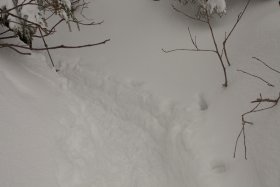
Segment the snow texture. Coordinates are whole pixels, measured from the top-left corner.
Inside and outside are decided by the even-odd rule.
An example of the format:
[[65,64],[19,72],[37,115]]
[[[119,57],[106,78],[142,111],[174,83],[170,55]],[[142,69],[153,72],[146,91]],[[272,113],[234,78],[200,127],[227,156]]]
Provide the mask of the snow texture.
[[[227,89],[221,88],[222,75],[215,56],[189,53],[179,53],[165,54],[160,50],[164,45],[171,48],[192,45],[181,39],[186,37],[186,21],[197,36],[200,46],[212,46],[208,39],[209,33],[190,21],[180,20],[167,1],[156,2],[133,0],[123,0],[117,1],[101,0],[89,12],[99,14],[107,23],[95,30],[82,30],[79,36],[86,42],[93,38],[103,38],[108,33],[114,42],[102,47],[71,51],[58,51],[52,53],[59,71],[58,73],[49,67],[47,58],[42,54],[33,52],[31,56],[22,56],[1,48],[0,63],[0,175],[1,187],[152,187],[279,187],[280,159],[279,135],[280,131],[279,107],[247,118],[255,123],[246,129],[248,160],[244,160],[244,148],[241,141],[238,145],[237,158],[233,159],[234,144],[241,127],[240,115],[252,108],[250,101],[258,97],[260,92],[273,98],[278,95],[279,86],[279,76],[257,63],[251,63],[251,55],[257,55],[279,70],[279,22],[276,18],[280,16],[279,8],[272,2],[261,3],[254,1],[253,8],[249,8],[230,42],[230,56],[233,63],[228,69],[230,83]],[[239,74],[235,69],[244,69],[259,74],[276,85],[272,89],[259,80]],[[218,20],[214,28],[217,38],[223,38],[229,24]],[[233,11],[228,11],[229,16],[236,16],[242,7],[236,4]],[[67,36],[65,31],[54,41],[63,41]]]
[[207,8],[210,12],[211,13],[216,12],[220,14],[221,13],[225,13],[226,11],[226,4],[225,0],[209,0],[206,2],[206,6]]
[[[190,124],[194,125],[198,122],[196,118],[201,113],[199,103],[190,108],[182,108],[177,104],[160,99],[143,90],[142,86],[136,82],[119,81],[115,78],[104,74],[80,69],[79,60],[68,60],[67,64],[61,60],[60,69],[60,76],[53,72],[45,65],[36,66],[38,58],[45,61],[44,56],[35,54],[21,67],[22,70],[9,65],[9,60],[1,65],[2,69],[1,74],[2,79],[1,83],[5,89],[1,96],[8,92],[7,87],[14,87],[12,98],[15,93],[16,102],[23,97],[29,100],[34,98],[32,106],[38,109],[36,114],[45,111],[51,116],[51,120],[40,114],[42,122],[31,121],[35,118],[30,118],[30,132],[21,135],[21,141],[33,147],[41,145],[39,150],[44,149],[43,153],[51,152],[51,155],[56,155],[55,161],[49,160],[39,152],[29,151],[34,153],[23,160],[31,166],[34,158],[42,158],[48,161],[46,167],[55,170],[58,187],[92,187],[113,186],[117,187],[144,186],[152,187],[157,186],[167,187],[172,185],[179,186],[187,183],[191,186],[197,186],[195,160],[186,134],[190,135],[193,133],[189,130]],[[6,174],[1,169],[1,181],[16,187],[19,180],[9,181],[10,173]],[[33,116],[34,110],[30,108],[24,112],[25,108],[14,110],[21,113],[17,119]],[[36,136],[40,144],[29,139],[29,133],[35,133],[42,136],[45,140]],[[56,132],[54,137],[46,137],[43,132],[42,126],[49,126],[46,132]],[[22,181],[22,186],[35,186],[37,182],[26,179]],[[1,160],[16,157],[9,152],[2,156]],[[50,182],[44,174],[38,178],[45,182],[46,187]],[[15,119],[7,119],[9,124],[21,124]],[[16,172],[14,170],[11,175],[18,174],[20,179],[23,174],[21,170]],[[43,110],[38,108],[42,102],[47,102]],[[1,142],[0,147],[2,151],[6,149]],[[44,140],[48,146],[41,147]],[[1,104],[8,106],[9,100]],[[20,133],[21,129],[20,125],[19,126],[16,132]],[[51,100],[59,99],[59,104]],[[11,149],[15,144],[9,142]],[[40,92],[36,93],[36,88],[40,88]],[[18,76],[12,75],[17,70]],[[28,105],[23,100],[22,105]],[[11,167],[8,162],[5,167]],[[32,125],[39,126],[32,129]],[[51,145],[55,145],[55,152]],[[39,170],[34,168],[34,173]],[[42,93],[46,96],[41,97]],[[39,127],[40,131],[36,132]]]
[[[62,187],[71,186],[114,186],[118,187],[143,186],[151,187],[158,186],[170,186],[175,184],[179,185],[188,182],[190,186],[195,186],[197,181],[195,179],[193,163],[193,158],[182,156],[191,153],[188,143],[183,135],[188,131],[188,127],[193,121],[194,114],[187,109],[181,108],[174,103],[161,100],[142,90],[138,83],[127,83],[121,82],[112,77],[93,72],[88,72],[79,68],[79,66],[75,66],[73,70],[62,67],[62,76],[66,80],[63,87],[75,95],[71,100],[76,100],[80,107],[71,107],[72,112],[76,118],[74,122],[64,118],[61,119],[61,124],[65,129],[65,133],[60,142],[60,144],[63,154],[59,167],[58,178]],[[185,165],[178,170],[179,165]],[[80,74],[86,75],[81,79]],[[198,108],[193,110],[199,112]]]

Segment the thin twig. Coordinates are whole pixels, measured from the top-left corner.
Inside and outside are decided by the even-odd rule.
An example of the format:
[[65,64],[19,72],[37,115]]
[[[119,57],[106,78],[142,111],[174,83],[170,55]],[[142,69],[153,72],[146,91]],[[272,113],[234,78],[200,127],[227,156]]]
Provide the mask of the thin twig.
[[14,47],[10,46],[7,47],[22,55],[31,55],[31,53],[27,52],[23,52],[19,50]]
[[233,26],[229,32],[229,33],[228,35],[225,31],[225,38],[223,42],[223,48],[226,60],[228,65],[230,66],[231,64],[229,60],[229,59],[226,48],[226,44],[231,35],[236,28],[238,24],[242,18],[248,7],[251,1],[252,0],[247,0],[247,2],[245,6],[241,12],[239,14],[236,21]]
[[186,51],[201,52],[212,52],[216,53],[217,52],[213,50],[203,49],[193,49],[181,48],[177,48],[179,49],[174,49],[170,50],[162,49],[163,52],[168,53],[178,51]]
[[56,70],[53,59],[48,48],[48,46],[42,33],[41,29],[39,27],[39,30],[42,40],[47,51],[48,55],[54,69],[55,68]]
[[[181,10],[180,10],[173,5],[172,4],[172,8],[176,11],[188,18],[192,20],[201,22],[207,24],[208,27],[211,35],[212,41],[214,45],[214,49],[200,49],[197,43],[196,37],[193,37],[189,27],[188,28],[188,33],[191,41],[194,47],[193,49],[183,48],[181,48],[169,50],[162,49],[162,51],[166,53],[178,51],[183,51],[202,52],[214,52],[217,56],[222,67],[223,72],[224,76],[224,81],[223,86],[225,87],[229,86],[228,85],[227,71],[223,58],[224,53],[227,59],[227,52],[225,48],[225,47],[221,50],[219,48],[217,40],[212,26],[210,20],[210,14],[208,9],[203,7],[200,8],[203,9],[204,9],[205,15],[206,16],[200,17],[195,17],[188,14],[187,14]],[[225,36],[224,45],[225,46],[225,44],[229,36],[230,36],[232,32],[231,30],[230,34]],[[234,29],[239,21],[238,21],[232,30],[234,30]],[[242,16],[241,16],[237,19],[241,19]],[[245,12],[246,8],[244,11]]]
[[[242,123],[242,127],[237,137],[235,142],[234,153],[233,157],[235,158],[236,156],[238,142],[240,138],[241,134],[243,134],[243,139],[244,153],[244,157],[247,161],[247,153],[246,136],[245,132],[246,130],[245,125],[250,124],[248,125],[253,125],[253,122],[247,121],[245,118],[248,114],[255,113],[267,110],[273,108],[279,103],[280,97],[280,91],[279,94],[277,98],[275,99],[266,98],[264,99],[260,93],[260,97],[250,103],[257,103],[257,105],[251,109],[251,110],[247,112],[242,114],[241,119]],[[272,105],[267,107],[259,108],[259,107],[261,103],[272,103]]]
[[198,50],[199,49],[197,43],[196,38],[196,36],[194,40],[191,33],[189,26],[188,28],[188,32],[192,43],[194,47]]
[[274,85],[265,80],[259,76],[249,73],[243,70],[238,69],[237,71],[238,71],[251,76],[256,78],[266,83],[268,86],[273,87],[274,87]]
[[224,76],[224,82],[223,86],[226,87],[227,87],[228,83],[227,74],[226,68],[223,61],[221,54],[220,54],[218,46],[216,40],[215,36],[210,20],[209,14],[207,10],[206,9],[207,13],[207,24],[209,28],[211,35],[215,48],[215,50],[221,65],[223,70]]
[[260,60],[260,59],[256,57],[251,57],[254,59],[258,61],[264,65],[271,70],[280,74],[280,71],[279,71],[274,68],[273,68],[266,63],[262,60]]
[[177,8],[172,4],[173,5],[171,5],[174,10],[179,13],[186,17],[188,17],[188,18],[193,20],[196,21],[202,22],[206,23],[206,21],[198,18],[190,15],[188,14],[187,14],[181,10],[180,10]]
[[[243,139],[244,153],[244,157],[247,161],[247,146],[246,142],[245,125],[248,124],[253,125],[253,123],[245,120],[245,116],[251,113],[257,109],[261,103],[262,102],[258,102],[256,106],[248,112],[242,114],[241,118],[242,122],[242,126],[241,130],[238,135],[236,139],[234,151],[234,155],[233,156],[235,159],[236,155],[238,142],[240,138],[241,134],[243,134]],[[262,97],[261,93],[260,96],[261,97]]]
[[0,42],[0,47],[14,47],[24,49],[36,51],[55,50],[53,49],[73,49],[89,47],[100,45],[107,43],[111,39],[107,39],[101,42],[90,44],[80,45],[74,46],[60,45],[51,47],[35,48],[31,48],[27,46],[20,45],[14,44],[9,44],[5,43],[1,44]]

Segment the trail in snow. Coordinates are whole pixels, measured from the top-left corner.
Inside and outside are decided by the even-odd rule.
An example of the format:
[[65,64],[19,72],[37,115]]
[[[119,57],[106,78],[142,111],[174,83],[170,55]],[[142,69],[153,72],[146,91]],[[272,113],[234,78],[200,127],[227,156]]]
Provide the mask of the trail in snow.
[[[153,187],[157,186],[164,187],[174,186],[178,187],[223,186],[235,178],[227,176],[240,170],[235,169],[230,172],[233,163],[223,155],[219,153],[217,134],[212,126],[213,122],[206,123],[204,118],[208,107],[203,95],[198,95],[192,106],[186,107],[179,104],[154,96],[144,89],[143,85],[137,82],[120,80],[99,72],[89,71],[81,65],[79,59],[62,58],[58,68],[62,70],[58,74],[45,65],[46,58],[39,54],[34,54],[20,65],[7,63],[1,68],[5,70],[2,85],[7,87],[6,91],[13,86],[18,91],[10,91],[18,97],[26,97],[30,100],[19,99],[9,103],[21,104],[17,118],[9,118],[11,124],[21,125],[19,119],[29,126],[29,131],[23,136],[27,145],[23,144],[23,149],[27,148],[29,144],[35,147],[41,147],[38,152],[28,148],[27,155],[21,162],[22,168],[29,169],[34,157],[47,170],[37,182],[44,179],[53,183],[45,182],[45,186],[53,186],[68,187],[103,187],[111,186],[118,187],[144,186]],[[15,141],[7,143],[6,147],[14,146],[20,139],[16,138],[20,131],[8,135],[15,135]],[[24,187],[37,185],[26,180]],[[29,175],[37,176],[37,170],[31,169]],[[24,172],[20,171],[12,176],[25,176]],[[238,177],[243,176],[245,171],[234,175]],[[1,132],[5,133],[8,127],[4,127]],[[8,109],[14,107],[4,103]],[[2,93],[3,97],[9,93]],[[7,111],[11,114],[17,112]],[[14,125],[12,129],[18,129]],[[15,186],[19,186],[11,182]]]
[[[0,61],[0,179],[1,187],[97,187],[140,186],[181,187],[185,186],[230,187],[248,187],[279,186],[279,135],[280,129],[279,108],[256,115],[249,116],[255,125],[249,126],[246,132],[248,145],[248,160],[244,161],[242,142],[238,146],[238,158],[234,160],[232,156],[235,138],[240,129],[240,115],[251,108],[249,102],[261,92],[266,96],[274,97],[274,91],[254,79],[235,73],[235,69],[250,70],[270,81],[278,87],[279,77],[264,69],[261,64],[247,63],[252,56],[259,56],[278,70],[279,28],[279,9],[273,2],[253,1],[254,7],[250,6],[231,41],[231,58],[234,62],[229,71],[231,86],[225,90],[220,89],[220,73],[215,58],[187,53],[162,54],[161,47],[175,48],[186,45],[185,21],[175,21],[175,12],[169,8],[169,1],[161,1],[151,5],[151,1],[123,0],[123,2],[99,0],[95,10],[88,11],[97,14],[107,22],[99,29],[81,32],[85,43],[94,35],[96,39],[104,37],[105,32],[115,41],[103,48],[88,49],[63,52],[63,56],[84,56],[83,62],[65,58],[61,60],[59,75],[48,68],[45,63],[45,57],[39,54],[34,54],[30,57],[24,57],[2,50]],[[94,65],[103,70],[111,70],[115,74],[147,82],[151,91],[155,93],[174,98],[182,102],[190,103],[193,94],[200,90],[206,93],[207,102],[201,97],[187,108],[161,98],[156,97],[144,90],[140,83],[120,81],[113,77],[92,70]],[[214,26],[218,36],[223,37],[226,29],[232,22],[232,15],[240,11],[238,1],[232,1],[233,8],[228,11],[228,24]],[[192,24],[191,28],[200,35],[201,46],[208,45],[208,33]],[[67,34],[63,31],[57,40],[71,42],[72,37],[66,39]],[[248,47],[248,42],[257,47]],[[162,9],[164,2],[168,7]]]
[[[60,116],[61,134],[59,140],[60,157],[57,161],[58,165],[58,180],[61,187],[112,186],[116,187],[147,186],[153,187],[157,186],[164,187],[174,186],[179,187],[196,187],[205,186],[209,187],[242,185],[247,186],[257,186],[261,184],[257,178],[257,174],[251,161],[245,163],[239,160],[235,162],[231,157],[229,143],[219,142],[224,136],[223,132],[228,132],[222,128],[227,128],[224,123],[216,124],[207,118],[208,105],[203,96],[199,94],[192,105],[188,107],[154,96],[144,89],[141,83],[120,80],[99,72],[89,71],[79,63],[79,59],[70,60],[66,58],[62,58],[59,69],[60,69],[58,80],[66,103],[71,115]],[[253,181],[246,183],[248,175]],[[244,168],[245,164],[245,170],[240,171],[239,167]],[[219,112],[219,110],[212,110],[212,112]],[[224,149],[225,145],[229,149]]]
[[0,168],[1,180],[5,186],[19,186],[24,187],[35,186],[86,187],[97,187],[108,186],[121,187],[142,186],[153,187],[188,186],[192,187],[200,186],[197,178],[199,170],[199,166],[193,149],[194,145],[192,128],[199,123],[201,113],[198,104],[188,108],[182,107],[178,104],[155,97],[144,89],[140,83],[125,81],[121,81],[101,73],[89,71],[79,65],[79,60],[62,59],[59,74],[50,70],[43,55],[34,54],[30,57],[26,57],[19,65],[11,56],[7,60],[3,55],[1,65],[0,80],[2,87],[0,94],[1,104],[1,114],[0,159],[2,163]]
[[60,140],[60,147],[62,151],[61,157],[58,162],[59,166],[58,178],[61,186],[96,186],[100,187],[105,186],[125,186],[129,187],[134,186],[143,186],[152,187],[159,186],[163,187],[176,186],[197,186],[195,159],[188,141],[185,139],[191,132],[187,130],[191,123],[195,123],[193,113],[171,102],[163,101],[144,91],[142,87],[136,83],[126,83],[115,80],[113,77],[102,75],[101,73],[91,72],[82,69],[76,61],[71,65],[62,64],[60,73],[66,95],[68,96],[72,103],[69,108],[74,115],[72,119],[62,118],[60,122],[64,128],[62,136]]

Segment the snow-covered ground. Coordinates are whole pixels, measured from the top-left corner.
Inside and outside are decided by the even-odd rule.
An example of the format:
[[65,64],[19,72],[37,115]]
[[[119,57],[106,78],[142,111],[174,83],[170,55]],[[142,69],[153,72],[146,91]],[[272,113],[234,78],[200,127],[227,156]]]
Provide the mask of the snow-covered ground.
[[[241,115],[254,107],[249,103],[262,93],[264,97],[278,97],[280,75],[269,70],[250,57],[257,56],[276,68],[280,69],[278,53],[280,47],[279,30],[280,11],[277,2],[258,0],[253,1],[230,41],[228,50],[233,65],[229,69],[229,88],[222,88],[222,72],[216,57],[211,54],[180,52],[164,54],[161,49],[192,47],[187,34],[187,25],[196,33],[200,46],[212,46],[207,28],[189,20],[175,12],[170,6],[170,1],[132,0],[95,0],[87,12],[87,16],[106,21],[102,25],[91,28],[83,28],[81,32],[65,34],[61,33],[49,43],[53,44],[58,41],[72,43],[79,40],[85,43],[98,41],[108,38],[112,39],[107,45],[72,51],[57,51],[52,53],[60,72],[56,73],[49,68],[47,58],[42,54],[34,53],[26,58],[7,50],[0,50],[0,177],[1,187],[120,187],[240,187],[278,187],[280,183],[280,159],[279,136],[280,130],[279,107],[261,113],[249,115],[249,120],[254,122],[254,126],[247,126],[246,134],[247,138],[248,160],[244,159],[242,140],[238,143],[237,158],[233,158],[234,144],[241,127]],[[213,23],[218,37],[223,40],[225,30],[229,30],[245,1],[228,1],[227,15]],[[238,68],[260,75],[274,84],[274,88],[269,87],[263,82],[236,71]]]

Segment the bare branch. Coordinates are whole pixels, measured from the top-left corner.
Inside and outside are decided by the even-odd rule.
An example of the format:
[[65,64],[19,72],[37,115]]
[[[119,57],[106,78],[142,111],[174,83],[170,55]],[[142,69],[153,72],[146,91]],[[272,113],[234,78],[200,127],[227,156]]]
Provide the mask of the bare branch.
[[[201,22],[207,24],[209,31],[210,32],[212,41],[214,45],[214,49],[202,49],[198,47],[197,43],[196,36],[194,38],[188,26],[188,33],[193,46],[195,47],[193,49],[183,48],[169,50],[161,49],[166,53],[178,51],[183,51],[202,52],[212,52],[216,54],[220,63],[221,64],[224,76],[224,81],[223,86],[226,87],[228,86],[227,72],[223,58],[223,55],[224,53],[227,59],[227,52],[225,48],[224,46],[224,48],[220,50],[215,35],[213,28],[210,21],[210,15],[209,10],[206,9],[208,8],[200,7],[203,11],[206,14],[202,17],[195,17],[185,13],[177,8],[173,5],[172,4],[172,8],[176,11],[188,18],[192,20]],[[227,36],[224,37],[227,38]]]
[[188,32],[192,43],[197,50],[199,49],[197,44],[196,37],[196,35],[194,40],[191,33],[189,26],[188,28]]
[[206,21],[196,17],[190,15],[185,13],[185,12],[182,11],[177,8],[173,5],[171,5],[174,10],[179,13],[185,16],[185,17],[189,17],[188,18],[193,20],[196,21],[207,23]]
[[211,52],[216,53],[216,51],[212,50],[208,49],[210,50],[206,49],[191,49],[181,48],[177,48],[179,49],[174,49],[170,50],[162,49],[163,52],[168,53],[178,51],[185,51],[200,52]]
[[53,49],[73,49],[89,47],[100,45],[107,43],[111,39],[107,39],[101,42],[90,44],[80,45],[74,46],[60,45],[51,47],[35,48],[31,48],[26,46],[13,44],[4,44],[6,43],[0,44],[0,46],[5,47],[14,47],[24,49],[36,51],[55,50]]
[[231,65],[229,59],[226,48],[226,44],[231,35],[236,28],[238,24],[242,18],[248,7],[251,1],[252,0],[247,0],[246,4],[243,9],[239,14],[236,21],[233,26],[229,32],[229,33],[228,35],[225,31],[225,38],[223,42],[223,48],[225,56],[227,63],[230,66]]
[[268,86],[273,87],[274,87],[274,85],[265,80],[259,76],[252,74],[242,70],[238,69],[237,71],[238,71],[251,76],[256,78],[266,83]]
[[280,74],[280,71],[279,71],[274,68],[273,68],[263,61],[256,57],[251,57],[254,59],[255,59],[260,62],[268,68],[273,71]]
[[227,38],[226,40],[227,35],[225,31],[225,40],[223,42],[223,50],[222,50],[225,56],[228,66],[232,65],[231,64],[229,60],[229,58],[227,52],[226,46]]
[[207,14],[207,24],[209,28],[212,38],[215,48],[216,53],[218,57],[222,67],[224,75],[224,80],[225,78],[223,86],[226,87],[227,87],[228,83],[227,74],[226,68],[223,61],[221,54],[220,54],[218,46],[216,40],[212,26],[210,22],[210,19],[208,11]]
[[[260,93],[260,97],[250,103],[257,103],[257,105],[251,109],[251,110],[247,112],[242,114],[241,119],[242,123],[242,127],[236,139],[234,150],[234,154],[233,156],[235,159],[236,155],[238,142],[241,136],[242,133],[243,135],[243,139],[244,153],[244,157],[247,161],[247,153],[246,136],[245,132],[246,130],[245,125],[250,124],[248,125],[253,125],[253,123],[249,121],[245,120],[245,116],[246,116],[252,113],[255,113],[263,111],[274,108],[279,102],[280,98],[280,92],[279,95],[276,99],[272,99],[268,98],[263,99],[262,95]],[[262,104],[260,103],[272,103],[272,105],[267,107],[260,108],[258,107]]]
[[[258,112],[273,108],[274,107],[279,103],[280,97],[280,92],[279,95],[277,98],[278,99],[263,99],[261,98],[257,99],[259,102],[264,103],[262,102],[268,103],[266,102],[271,103],[272,103],[274,104],[268,107],[262,108],[254,111],[254,112]],[[255,101],[252,101],[253,104]]]
[[227,41],[235,29],[238,24],[242,18],[248,7],[251,1],[252,0],[247,0],[245,7],[243,9],[239,14],[235,23],[230,31],[228,35],[226,35],[225,42],[227,42]]
[[19,50],[14,47],[10,46],[7,47],[22,55],[31,55],[31,53],[27,52],[23,52]]
[[39,31],[43,42],[45,47],[47,50],[48,55],[53,67],[55,68],[54,62],[51,55],[49,50],[48,47],[48,46],[42,33],[41,29],[39,27]]
[[265,99],[259,98],[253,101],[251,101],[251,103],[262,102],[275,103],[277,104],[279,100],[279,96],[277,99],[273,99],[267,98]]

